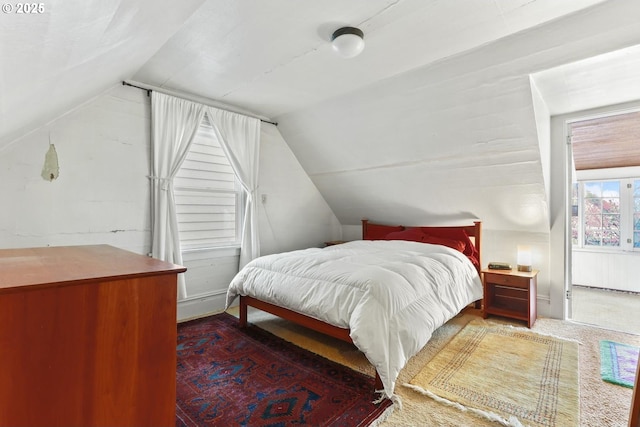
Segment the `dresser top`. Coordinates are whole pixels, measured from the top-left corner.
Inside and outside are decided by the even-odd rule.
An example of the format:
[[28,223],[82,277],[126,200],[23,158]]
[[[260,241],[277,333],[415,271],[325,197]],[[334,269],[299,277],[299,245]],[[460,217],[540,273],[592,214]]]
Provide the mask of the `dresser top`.
[[187,268],[107,245],[89,245],[87,246],[71,246],[32,248],[8,249],[0,249],[0,293],[28,286],[71,284],[90,281],[102,281],[106,279],[122,279],[163,274],[184,272]]

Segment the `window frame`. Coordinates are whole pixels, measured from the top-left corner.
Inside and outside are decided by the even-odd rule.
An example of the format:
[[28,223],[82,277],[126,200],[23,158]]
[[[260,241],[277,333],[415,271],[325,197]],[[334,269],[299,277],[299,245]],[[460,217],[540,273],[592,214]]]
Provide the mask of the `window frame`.
[[[634,185],[636,181],[640,182],[640,167],[631,167],[629,168],[617,168],[577,171],[576,178],[572,184],[572,190],[577,184],[578,190],[578,212],[577,243],[571,242],[574,249],[597,252],[616,253],[640,252],[640,247],[634,247]],[[584,238],[584,183],[597,182],[620,181],[620,246],[605,246],[585,245]],[[571,209],[575,206],[571,203]],[[572,234],[574,229],[572,225]]]
[[[217,189],[194,186],[176,185],[174,181],[173,192],[185,191],[197,193],[199,192],[211,195],[235,195],[235,237],[233,241],[225,241],[218,244],[209,244],[201,246],[185,246],[179,231],[180,249],[183,255],[205,252],[214,252],[222,254],[226,254],[231,250],[234,254],[241,247],[242,241],[242,227],[244,220],[246,203],[246,194],[237,176],[234,171],[234,186],[233,190],[227,189]],[[222,148],[212,127],[206,114],[196,133],[196,138],[211,138],[212,143]],[[229,167],[233,170],[232,166],[225,154]],[[177,222],[180,223],[179,215],[176,211]],[[176,210],[179,207],[176,199]],[[179,180],[179,171],[176,176]]]

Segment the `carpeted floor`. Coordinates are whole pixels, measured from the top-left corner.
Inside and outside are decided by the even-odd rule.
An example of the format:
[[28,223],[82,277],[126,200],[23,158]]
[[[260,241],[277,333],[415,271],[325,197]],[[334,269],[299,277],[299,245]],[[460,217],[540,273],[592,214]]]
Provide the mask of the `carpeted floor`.
[[[599,340],[611,340],[636,346],[640,345],[640,336],[607,330],[553,319],[538,318],[532,330],[542,333],[550,334],[579,341],[580,417],[580,427],[626,427],[632,395],[631,389],[605,382],[600,378],[600,369]],[[403,409],[395,411],[381,426],[438,426],[449,427],[472,426],[496,426],[492,422],[431,400],[401,385],[410,381],[430,359],[470,321],[480,316],[480,311],[468,308],[464,313],[459,315],[437,330],[431,340],[407,365],[400,373],[397,383],[396,392],[402,400]],[[250,321],[273,333],[321,355],[370,375],[374,375],[374,370],[363,355],[353,346],[321,335],[261,312],[251,311],[249,317]],[[499,323],[511,323],[506,320],[492,317],[487,320]],[[513,322],[513,326],[522,326],[521,322]]]
[[589,325],[619,331],[635,334],[640,334],[640,316],[629,316],[629,313],[637,313],[640,309],[640,293],[635,293],[579,286],[574,285],[572,288],[572,320]]

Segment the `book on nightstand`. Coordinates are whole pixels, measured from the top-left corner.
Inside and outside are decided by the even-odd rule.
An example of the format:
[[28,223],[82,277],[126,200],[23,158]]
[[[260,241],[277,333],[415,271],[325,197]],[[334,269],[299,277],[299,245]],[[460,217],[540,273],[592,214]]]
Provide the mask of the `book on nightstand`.
[[502,262],[491,262],[487,265],[489,269],[502,270],[510,270],[513,268],[510,264]]

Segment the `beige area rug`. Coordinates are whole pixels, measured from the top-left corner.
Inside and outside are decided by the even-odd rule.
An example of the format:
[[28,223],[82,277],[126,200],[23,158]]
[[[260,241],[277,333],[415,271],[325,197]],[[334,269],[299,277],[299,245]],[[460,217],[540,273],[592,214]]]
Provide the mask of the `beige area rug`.
[[506,426],[564,427],[578,426],[579,419],[578,372],[578,343],[536,333],[520,328],[486,322],[480,319],[475,319],[470,322],[426,364],[407,386],[440,402],[470,411]]
[[[600,340],[610,340],[640,346],[640,335],[627,334],[554,319],[538,318],[532,330],[540,333],[554,335],[579,341],[579,363],[580,427],[627,427],[633,390],[602,381],[600,374]],[[422,350],[412,358],[400,373],[397,382],[396,392],[402,400],[403,409],[394,411],[379,427],[435,426],[442,427],[494,427],[500,424],[473,413],[442,404],[402,385],[411,381],[434,356],[470,321],[481,318],[479,310],[467,309],[435,331],[432,338]],[[376,373],[369,362],[354,346],[322,335],[262,312],[250,309],[249,321],[302,347],[372,376]],[[522,327],[525,323],[492,317],[488,321]],[[237,315],[237,309],[232,308],[228,312]]]

